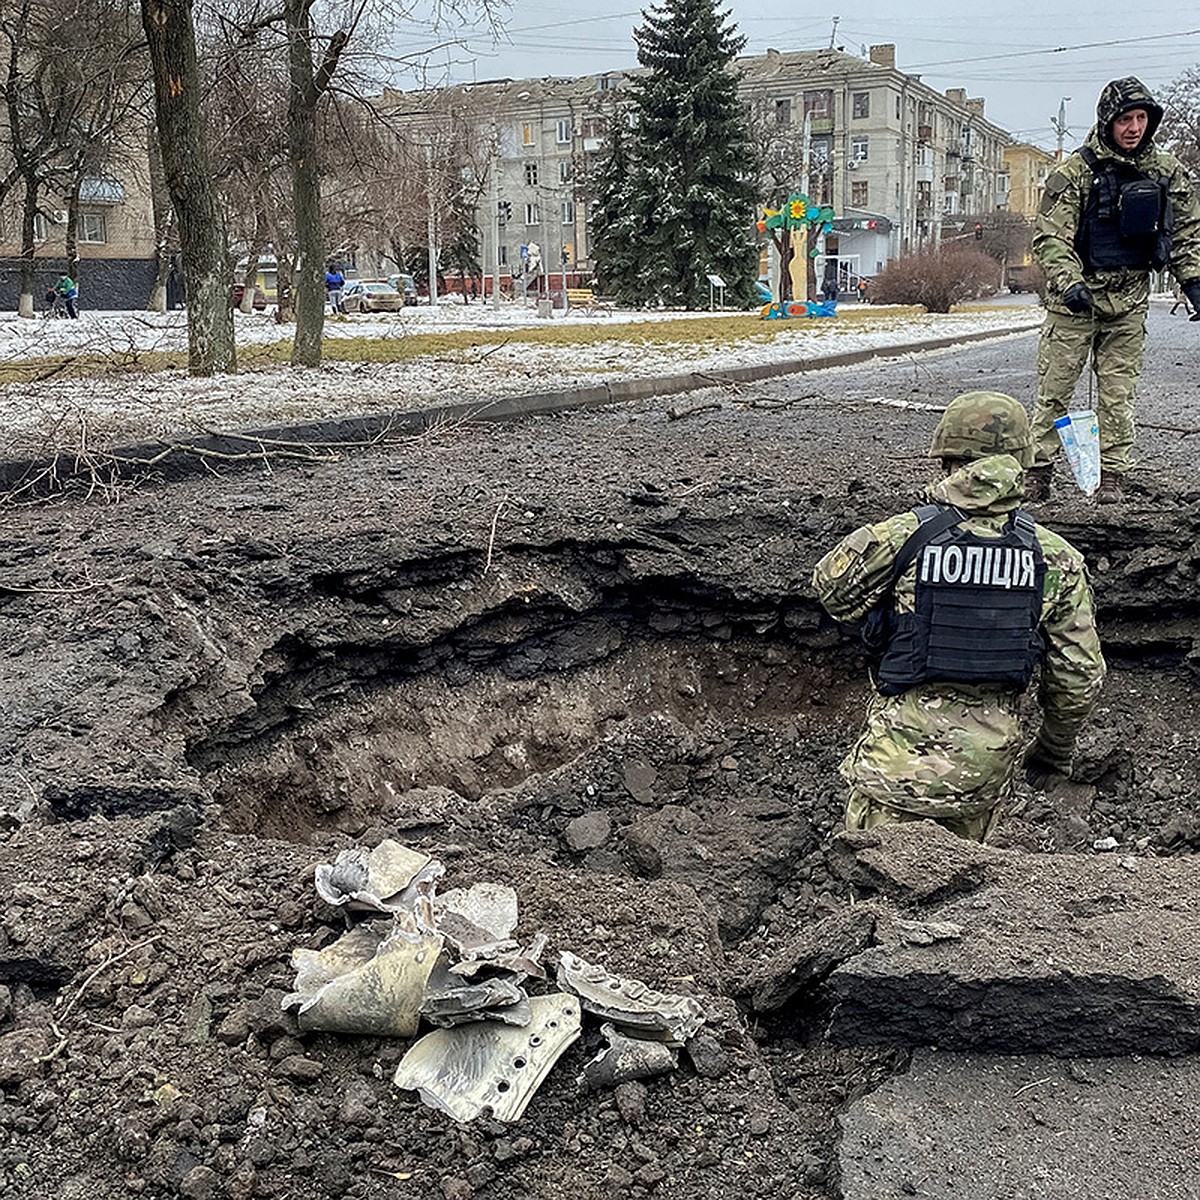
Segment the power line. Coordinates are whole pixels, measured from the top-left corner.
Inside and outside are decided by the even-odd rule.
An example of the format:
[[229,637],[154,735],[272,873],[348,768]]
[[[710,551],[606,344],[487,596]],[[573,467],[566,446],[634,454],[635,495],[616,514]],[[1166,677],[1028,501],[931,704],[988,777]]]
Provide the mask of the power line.
[[1022,51],[935,62],[913,64],[909,69],[918,70],[944,66],[969,64],[1007,59],[1047,55],[1095,48],[1124,46],[1143,42],[1173,40],[1200,34],[1200,28],[1164,35],[1149,35],[1137,38],[1117,39],[1035,50]]

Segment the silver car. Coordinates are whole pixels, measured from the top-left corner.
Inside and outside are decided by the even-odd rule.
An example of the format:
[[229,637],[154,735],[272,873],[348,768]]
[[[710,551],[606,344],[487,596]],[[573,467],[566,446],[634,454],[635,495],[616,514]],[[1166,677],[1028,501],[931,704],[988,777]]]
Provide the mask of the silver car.
[[342,296],[342,309],[347,313],[399,312],[404,304],[404,297],[386,281],[376,281],[351,280],[346,283]]

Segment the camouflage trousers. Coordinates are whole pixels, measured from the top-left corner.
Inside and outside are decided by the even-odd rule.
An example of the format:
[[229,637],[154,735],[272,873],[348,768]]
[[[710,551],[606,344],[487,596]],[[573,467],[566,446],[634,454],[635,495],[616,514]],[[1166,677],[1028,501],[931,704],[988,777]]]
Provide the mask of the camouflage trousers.
[[[1031,428],[1035,466],[1051,465],[1060,443],[1053,422],[1068,411],[1094,406],[1098,418],[1102,469],[1123,475],[1131,469],[1134,438],[1134,392],[1142,369],[1147,306],[1143,305],[1117,317],[1093,317],[1048,311],[1042,330],[1037,357],[1038,393]],[[1096,380],[1095,405],[1073,401],[1076,384],[1091,352]]]
[[931,820],[965,839],[984,842],[997,822],[1003,807],[1003,798],[989,809],[957,818],[946,816],[934,817],[930,814],[894,807],[871,796],[856,788],[851,788],[845,815],[845,825],[848,830],[868,830],[884,824]]

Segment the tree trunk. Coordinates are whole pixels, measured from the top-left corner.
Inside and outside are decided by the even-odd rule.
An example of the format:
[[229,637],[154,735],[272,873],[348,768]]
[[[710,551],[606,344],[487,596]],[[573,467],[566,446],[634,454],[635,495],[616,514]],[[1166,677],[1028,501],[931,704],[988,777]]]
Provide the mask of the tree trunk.
[[200,84],[190,0],[141,0],[142,23],[148,40],[155,85],[158,136],[167,185],[178,220],[188,308],[189,373],[199,376],[236,372],[236,362],[224,222],[216,194],[199,108]]
[[325,268],[324,240],[320,209],[320,182],[316,132],[316,107],[320,94],[315,76],[312,54],[311,0],[286,0],[290,87],[287,119],[297,248],[294,279],[294,302],[297,321],[291,360],[296,367],[320,365],[325,308],[324,272]]
[[252,314],[257,287],[258,273],[262,253],[270,240],[267,217],[264,206],[260,203],[256,209],[254,242],[249,249],[246,269],[243,278],[243,293],[239,309],[244,314]]
[[27,173],[24,177],[25,190],[22,208],[22,238],[20,284],[18,316],[31,319],[35,314],[34,289],[36,273],[36,262],[35,223],[39,186],[36,175]]
[[174,213],[166,181],[161,152],[156,133],[152,131],[148,140],[150,187],[155,236],[156,275],[147,307],[150,312],[166,313],[168,305],[168,284],[175,247],[172,235],[174,228]]
[[80,211],[79,195],[81,180],[77,179],[68,201],[68,215],[65,233],[65,256],[68,274],[79,284],[80,280],[79,268],[80,264],[78,249],[78,226]]

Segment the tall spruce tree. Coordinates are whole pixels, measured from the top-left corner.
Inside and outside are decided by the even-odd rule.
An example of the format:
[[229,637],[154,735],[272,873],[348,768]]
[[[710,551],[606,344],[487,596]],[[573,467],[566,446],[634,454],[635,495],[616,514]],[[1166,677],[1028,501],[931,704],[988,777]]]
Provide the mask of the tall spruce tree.
[[718,275],[727,283],[726,303],[751,304],[758,256],[754,236],[756,166],[746,114],[737,96],[737,78],[730,66],[745,42],[713,0],[665,0],[644,13],[644,24],[635,31],[639,62],[647,71],[632,80],[629,87],[635,124],[627,140],[614,136],[604,184],[593,211],[594,249],[600,280],[624,302],[702,308],[710,303],[709,273]]

